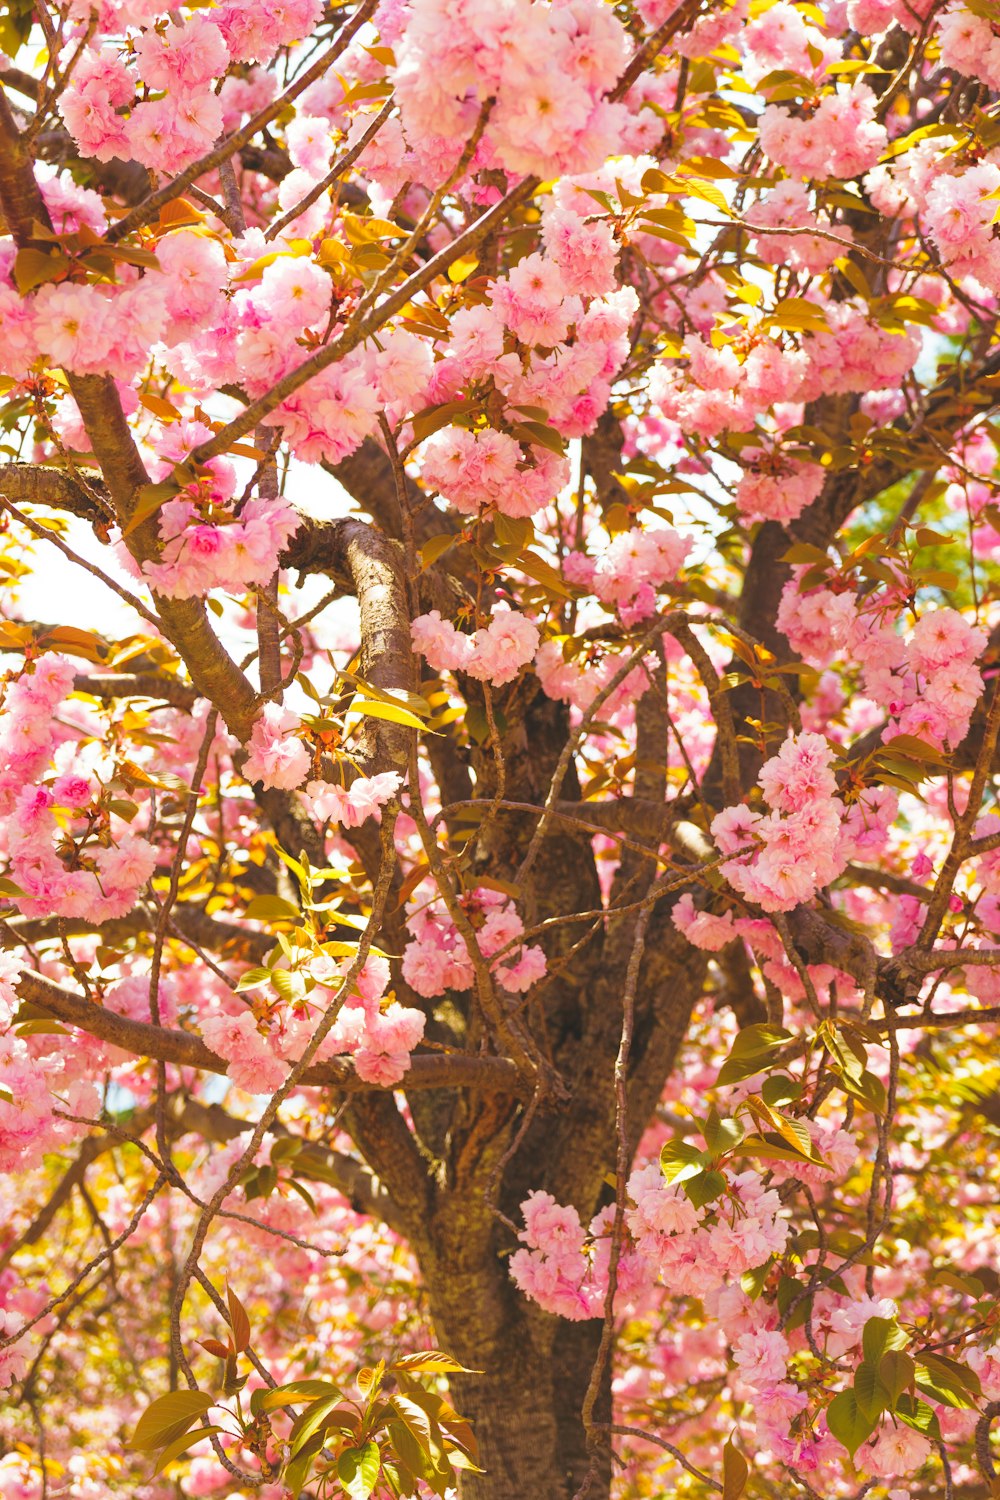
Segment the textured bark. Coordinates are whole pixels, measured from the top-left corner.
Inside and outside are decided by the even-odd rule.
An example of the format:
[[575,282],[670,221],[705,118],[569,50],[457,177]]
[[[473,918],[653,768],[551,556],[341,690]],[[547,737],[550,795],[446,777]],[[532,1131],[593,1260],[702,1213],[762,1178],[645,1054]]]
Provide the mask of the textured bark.
[[[430,1287],[431,1310],[442,1345],[484,1374],[454,1378],[455,1394],[461,1411],[473,1420],[484,1475],[463,1475],[460,1492],[463,1500],[571,1500],[588,1470],[590,1459],[580,1417],[586,1386],[596,1356],[601,1327],[599,1319],[569,1324],[530,1308],[508,1285],[487,1283],[481,1272],[443,1274]],[[603,1455],[597,1485],[590,1491],[594,1499],[610,1490],[610,1453]],[[608,1381],[596,1414],[598,1420],[608,1420],[611,1387]]]

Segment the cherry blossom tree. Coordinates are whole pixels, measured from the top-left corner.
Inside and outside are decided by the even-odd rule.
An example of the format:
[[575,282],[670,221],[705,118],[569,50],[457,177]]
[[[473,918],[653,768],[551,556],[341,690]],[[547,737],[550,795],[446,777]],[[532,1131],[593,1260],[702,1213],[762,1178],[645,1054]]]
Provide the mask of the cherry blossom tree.
[[5,1500],[460,1496],[465,1500],[633,1500],[652,1495],[984,1500],[997,1493],[1000,1021],[1000,507],[1000,14],[988,0],[236,0],[162,7],[154,0],[13,0],[0,19],[0,648],[0,1192],[0,1488]]

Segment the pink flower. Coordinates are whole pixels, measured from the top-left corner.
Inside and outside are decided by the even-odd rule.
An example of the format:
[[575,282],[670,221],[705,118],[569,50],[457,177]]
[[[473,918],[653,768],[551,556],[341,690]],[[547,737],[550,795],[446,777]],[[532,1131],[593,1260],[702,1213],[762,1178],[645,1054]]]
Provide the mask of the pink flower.
[[234,1083],[247,1092],[255,1094],[273,1093],[284,1081],[288,1070],[268,1047],[258,1031],[252,1013],[247,1009],[236,1015],[221,1012],[201,1019],[200,1026],[203,1039],[208,1047],[228,1062],[227,1072]]
[[522,666],[532,659],[539,645],[540,635],[536,626],[525,615],[498,606],[488,627],[476,631],[472,639],[472,648],[463,668],[469,675],[497,686],[513,681]]
[[983,630],[969,622],[953,608],[942,608],[925,612],[917,622],[907,646],[907,656],[913,669],[929,677],[957,662],[968,664],[974,663],[986,648],[987,636]]
[[789,1352],[788,1342],[779,1331],[762,1330],[739,1336],[733,1346],[733,1357],[743,1381],[753,1387],[766,1387],[775,1385],[784,1380]]
[[299,334],[306,328],[320,323],[328,317],[332,290],[330,278],[315,262],[301,256],[283,255],[265,268],[260,285],[253,295],[252,305],[264,316],[280,326],[286,340],[290,333]]
[[311,757],[307,748],[295,735],[301,722],[297,715],[275,703],[266,703],[254,725],[249,744],[249,751],[243,767],[243,775],[249,781],[261,781],[267,787],[290,789],[299,786],[310,768]]
[[334,783],[310,782],[306,788],[306,795],[310,798],[314,815],[319,819],[341,824],[347,828],[356,828],[370,817],[378,816],[380,810],[398,790],[403,778],[396,772],[383,772],[371,777],[358,777],[347,788]]
[[776,755],[766,762],[760,773],[758,780],[768,804],[777,811],[794,812],[812,801],[830,798],[836,792],[836,780],[830,767],[832,753],[824,735],[804,733],[796,736],[789,735]]
[[422,653],[434,671],[463,669],[472,651],[471,638],[459,632],[451,622],[443,620],[439,610],[435,609],[414,619],[411,624],[413,650]]
[[0,950],[0,1031],[6,1031],[10,1026],[19,1006],[19,998],[15,988],[25,965],[12,953]]
[[728,911],[720,917],[707,912],[695,910],[691,893],[685,893],[677,902],[671,914],[673,923],[693,945],[708,951],[719,951],[735,938],[732,912]]

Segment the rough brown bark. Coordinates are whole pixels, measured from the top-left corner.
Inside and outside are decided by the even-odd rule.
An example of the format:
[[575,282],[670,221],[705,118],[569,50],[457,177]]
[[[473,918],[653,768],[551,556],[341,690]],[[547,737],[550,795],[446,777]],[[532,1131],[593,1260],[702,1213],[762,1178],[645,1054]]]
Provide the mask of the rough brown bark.
[[[569,1324],[527,1306],[501,1273],[486,1280],[480,1267],[442,1275],[430,1289],[432,1313],[441,1344],[484,1373],[454,1378],[458,1407],[473,1420],[484,1474],[462,1476],[461,1500],[571,1500],[588,1471],[590,1457],[580,1418],[587,1381],[596,1356],[601,1327],[599,1319]],[[610,1454],[604,1453],[591,1495],[593,1500],[610,1493]],[[598,1420],[609,1420],[610,1380],[597,1411]]]

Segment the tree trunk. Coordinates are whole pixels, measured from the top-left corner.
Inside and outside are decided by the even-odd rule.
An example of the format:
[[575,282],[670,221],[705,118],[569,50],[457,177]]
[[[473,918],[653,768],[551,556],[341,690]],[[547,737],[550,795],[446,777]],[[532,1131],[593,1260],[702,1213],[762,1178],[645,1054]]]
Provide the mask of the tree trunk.
[[[483,1474],[463,1474],[460,1489],[462,1500],[572,1500],[587,1474],[592,1455],[587,1447],[581,1412],[600,1337],[600,1319],[571,1324],[528,1305],[505,1276],[485,1267],[480,1274],[451,1272],[443,1263],[427,1283],[439,1345],[481,1374],[452,1377],[455,1405],[473,1423]],[[605,1500],[610,1492],[610,1452],[602,1450],[587,1500]],[[608,1371],[595,1412],[596,1421],[610,1421],[610,1375]]]

